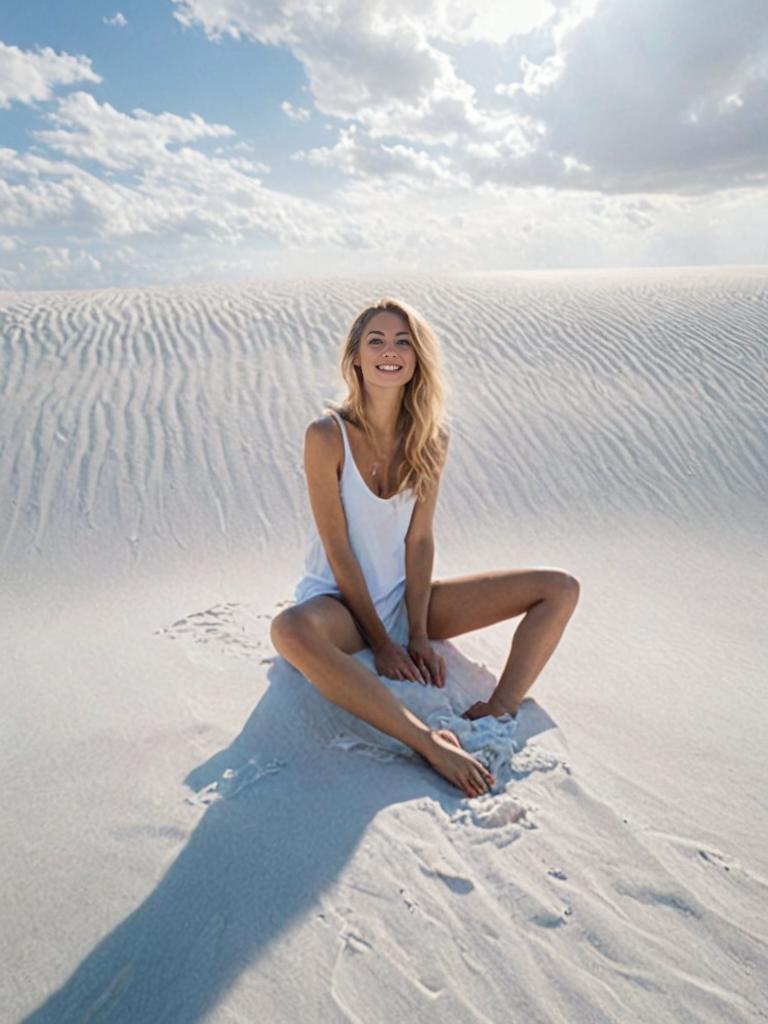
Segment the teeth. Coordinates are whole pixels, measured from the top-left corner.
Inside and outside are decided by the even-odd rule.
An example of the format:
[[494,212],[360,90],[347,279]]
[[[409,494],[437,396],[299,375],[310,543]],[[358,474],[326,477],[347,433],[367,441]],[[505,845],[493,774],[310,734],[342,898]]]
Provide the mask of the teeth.
[[384,371],[389,372],[399,372],[400,367],[385,365],[378,365],[377,368]]

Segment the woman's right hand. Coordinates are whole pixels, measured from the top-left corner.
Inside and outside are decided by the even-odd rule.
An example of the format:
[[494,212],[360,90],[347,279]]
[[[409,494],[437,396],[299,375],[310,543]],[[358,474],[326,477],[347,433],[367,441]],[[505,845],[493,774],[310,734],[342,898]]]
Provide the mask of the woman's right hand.
[[383,644],[373,649],[373,657],[377,673],[386,677],[401,680],[411,680],[427,685],[428,680],[423,675],[406,650],[400,645],[388,638]]

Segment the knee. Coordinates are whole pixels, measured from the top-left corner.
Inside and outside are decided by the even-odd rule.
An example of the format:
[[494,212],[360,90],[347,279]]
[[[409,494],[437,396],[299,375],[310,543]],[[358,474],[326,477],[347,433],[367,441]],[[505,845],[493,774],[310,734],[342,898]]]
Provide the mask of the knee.
[[572,574],[563,570],[556,570],[551,573],[550,586],[550,595],[560,602],[575,607],[579,599],[581,586],[579,580]]
[[294,646],[300,639],[306,625],[300,612],[294,607],[288,607],[279,612],[272,620],[270,628],[270,638],[275,649],[282,653]]
[[563,571],[560,575],[560,588],[562,599],[574,606],[578,603],[581,587],[580,581],[573,574]]

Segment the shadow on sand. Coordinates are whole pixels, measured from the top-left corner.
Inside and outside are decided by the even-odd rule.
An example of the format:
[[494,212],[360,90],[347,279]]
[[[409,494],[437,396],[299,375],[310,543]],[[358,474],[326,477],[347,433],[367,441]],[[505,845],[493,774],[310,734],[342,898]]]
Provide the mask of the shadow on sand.
[[[29,1024],[69,1024],[73,1022],[136,1024],[165,1021],[190,1023],[204,1019],[245,968],[250,968],[291,923],[312,909],[324,889],[342,872],[370,822],[384,806],[430,796],[450,814],[464,800],[460,792],[434,772],[420,757],[397,757],[386,763],[328,747],[326,740],[342,726],[359,721],[326,700],[282,658],[277,658],[267,674],[270,685],[234,743],[191,772],[184,782],[197,793],[206,793],[218,779],[241,779],[241,786],[220,786],[221,795],[211,802],[183,849],[147,899],[92,950],[63,985],[24,1020]],[[555,726],[551,718],[530,699],[516,735],[521,747],[530,737]],[[98,899],[99,893],[89,893],[88,903]],[[459,656],[476,673],[476,665]]]

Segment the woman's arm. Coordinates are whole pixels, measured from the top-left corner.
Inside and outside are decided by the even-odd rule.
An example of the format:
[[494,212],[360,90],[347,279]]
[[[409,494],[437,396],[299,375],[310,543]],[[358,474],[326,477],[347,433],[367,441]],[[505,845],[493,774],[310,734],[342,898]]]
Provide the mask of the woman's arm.
[[411,640],[427,638],[427,617],[431,586],[431,580],[434,557],[434,541],[430,538],[416,541],[406,541],[406,588],[405,592],[410,636]]
[[305,432],[304,463],[311,509],[333,574],[345,604],[353,616],[372,650],[376,650],[388,641],[389,637],[372,601],[362,570],[349,542],[346,519],[340,497],[337,472],[339,460],[339,431],[331,416],[323,416],[309,424]]
[[432,485],[423,501],[416,502],[405,541],[406,553],[406,602],[411,640],[427,638],[427,622],[434,555],[433,522],[439,487],[441,472]]

